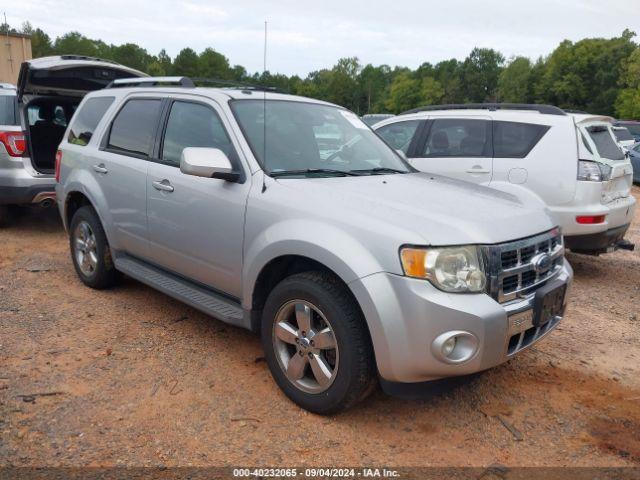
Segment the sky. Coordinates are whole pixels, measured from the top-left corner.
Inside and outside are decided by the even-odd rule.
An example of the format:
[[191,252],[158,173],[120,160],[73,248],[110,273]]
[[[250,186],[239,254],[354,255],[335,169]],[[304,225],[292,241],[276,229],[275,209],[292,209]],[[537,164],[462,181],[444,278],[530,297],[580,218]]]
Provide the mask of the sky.
[[21,0],[12,2],[3,0],[0,4],[0,14],[4,9],[9,25],[20,26],[25,20],[48,33],[52,38],[73,31],[114,44],[135,43],[154,55],[164,48],[172,58],[185,46],[200,52],[209,46],[228,57],[231,64],[244,66],[249,72],[263,71],[264,22],[268,21],[267,69],[273,72],[305,76],[312,71],[333,66],[339,58],[355,56],[364,64],[417,67],[424,62],[436,63],[449,58],[464,59],[475,46],[497,49],[507,57],[522,55],[532,58],[548,54],[564,39],[575,41],[589,37],[618,37],[626,27],[640,34],[640,0],[343,0],[306,1],[302,0],[187,0],[181,1],[159,0]]

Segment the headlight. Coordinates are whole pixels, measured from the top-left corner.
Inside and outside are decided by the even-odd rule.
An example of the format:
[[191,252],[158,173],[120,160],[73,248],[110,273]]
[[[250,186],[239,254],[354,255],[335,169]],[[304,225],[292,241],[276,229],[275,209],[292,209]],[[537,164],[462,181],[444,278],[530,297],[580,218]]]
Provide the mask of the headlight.
[[486,278],[480,258],[477,247],[473,246],[462,246],[460,247],[426,248],[417,248],[407,247],[400,250],[401,261],[405,275],[410,277],[427,279],[436,287],[444,291],[460,293],[467,292],[483,292],[486,284]]

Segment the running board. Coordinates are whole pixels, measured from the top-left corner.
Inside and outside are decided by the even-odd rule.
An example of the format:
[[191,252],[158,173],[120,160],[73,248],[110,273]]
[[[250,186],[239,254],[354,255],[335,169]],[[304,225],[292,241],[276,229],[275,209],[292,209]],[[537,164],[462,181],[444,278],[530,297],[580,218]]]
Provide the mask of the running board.
[[249,328],[244,318],[243,311],[239,303],[206,289],[180,277],[164,271],[147,263],[125,255],[118,255],[114,260],[116,269],[141,282],[148,285],[209,315],[233,325]]

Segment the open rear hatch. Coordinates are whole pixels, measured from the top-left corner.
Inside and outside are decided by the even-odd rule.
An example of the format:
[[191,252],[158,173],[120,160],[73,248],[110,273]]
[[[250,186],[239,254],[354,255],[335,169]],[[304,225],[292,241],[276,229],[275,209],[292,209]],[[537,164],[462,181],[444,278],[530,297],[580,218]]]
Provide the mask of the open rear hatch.
[[56,151],[63,137],[67,126],[76,108],[84,95],[91,91],[102,89],[116,79],[148,76],[144,73],[116,63],[95,58],[71,55],[63,55],[29,60],[22,64],[19,75],[17,89],[18,102],[24,114],[24,122],[26,127],[27,143],[32,166],[42,173],[51,173],[54,168]]
[[21,65],[17,88],[18,102],[22,101],[23,96],[53,96],[82,97],[88,92],[104,88],[115,79],[148,76],[144,73],[117,63],[90,57],[71,55],[64,55],[60,56],[44,57],[26,61]]

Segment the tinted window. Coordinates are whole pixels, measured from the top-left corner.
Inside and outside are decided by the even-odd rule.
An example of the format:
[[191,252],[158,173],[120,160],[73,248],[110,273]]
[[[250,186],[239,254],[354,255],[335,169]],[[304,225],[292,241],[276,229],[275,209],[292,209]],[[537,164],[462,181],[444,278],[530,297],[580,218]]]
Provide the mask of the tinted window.
[[601,157],[613,160],[622,160],[626,158],[622,150],[617,144],[611,134],[608,127],[604,126],[593,126],[586,129],[595,144],[599,154]]
[[625,141],[634,140],[633,136],[631,134],[627,128],[615,128],[617,129],[613,129],[613,131],[618,141]]
[[383,126],[376,131],[385,141],[391,147],[396,150],[401,150],[406,154],[419,124],[419,120],[413,120],[411,121],[405,121]]
[[157,99],[135,99],[127,102],[117,115],[113,122],[110,133],[108,144],[108,148],[115,150],[119,153],[149,156],[156,129],[160,111],[161,101]]
[[493,121],[493,137],[494,157],[501,158],[523,158],[527,156],[531,150],[538,142],[550,127],[542,125],[524,123],[500,121]]
[[484,120],[466,119],[436,119],[432,123],[423,153],[423,157],[476,157],[491,156],[490,146],[488,141],[489,121]]
[[98,97],[87,100],[81,109],[74,118],[68,136],[68,142],[83,146],[88,144],[98,124],[106,111],[113,102],[115,97]]
[[218,148],[227,154],[231,159],[232,153],[232,145],[217,114],[211,108],[199,104],[184,102],[175,102],[172,106],[165,133],[161,158],[171,164],[179,165],[182,152],[185,147],[201,147]]
[[628,123],[624,124],[619,124],[617,125],[624,126],[632,135],[639,136],[640,136],[640,123]]
[[17,97],[14,95],[0,95],[0,125],[19,125],[17,114]]

